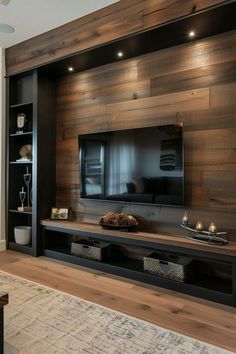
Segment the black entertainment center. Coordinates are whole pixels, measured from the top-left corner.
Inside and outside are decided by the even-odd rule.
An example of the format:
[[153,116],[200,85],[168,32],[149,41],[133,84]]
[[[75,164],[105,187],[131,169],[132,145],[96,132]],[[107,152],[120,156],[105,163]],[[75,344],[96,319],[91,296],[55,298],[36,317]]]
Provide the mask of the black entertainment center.
[[[236,298],[235,294],[236,282],[236,243],[232,242],[228,245],[222,247],[205,244],[199,244],[198,242],[189,240],[184,237],[138,232],[125,232],[113,230],[104,230],[99,226],[67,221],[61,221],[43,220],[41,223],[43,230],[43,242],[44,248],[43,255],[56,259],[95,269],[117,275],[182,292],[191,295],[233,306],[236,306]],[[193,277],[186,282],[182,282],[146,273],[143,270],[143,256],[155,251],[191,257],[194,263],[194,272]],[[71,254],[71,243],[79,239],[98,240],[104,242],[108,242],[113,246],[112,256],[106,260],[102,261],[96,261],[75,256]]]

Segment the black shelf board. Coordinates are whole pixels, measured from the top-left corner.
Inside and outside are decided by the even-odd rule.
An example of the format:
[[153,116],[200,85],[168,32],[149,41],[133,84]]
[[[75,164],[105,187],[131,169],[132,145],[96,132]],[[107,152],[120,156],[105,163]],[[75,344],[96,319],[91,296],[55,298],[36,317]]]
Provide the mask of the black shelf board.
[[[216,282],[224,282],[225,280],[218,277],[209,289],[208,286],[208,279],[205,279],[205,282],[198,282],[186,283],[146,273],[142,271],[142,261],[132,260],[128,259],[119,261],[118,260],[114,261],[101,262],[82,258],[71,255],[69,249],[54,248],[52,249],[44,249],[43,254],[44,256],[79,265],[88,268],[99,270],[119,276],[127,277],[137,281],[145,282],[154,285],[170,289],[190,295],[205,298],[209,300],[217,301],[224,304],[233,305],[233,296],[229,288],[229,282],[224,286],[220,286],[225,290],[220,292]],[[216,289],[214,289],[214,284],[216,285]]]
[[33,132],[31,131],[27,132],[19,133],[12,133],[11,132],[10,137],[19,137],[24,136],[33,135]]
[[122,259],[111,260],[113,259],[107,260],[107,262],[106,263],[113,266],[121,267],[126,269],[133,270],[141,272],[143,272],[143,263],[141,260],[125,258],[120,258]]
[[[183,283],[181,281],[181,284],[186,284],[186,286],[194,286],[203,288],[228,294],[232,294],[232,281],[225,279],[217,277],[212,277],[204,275],[201,275],[203,276],[197,279],[191,279],[187,282]],[[143,271],[143,262],[140,260],[124,258],[124,259],[108,261],[107,264],[124,268],[137,271],[142,272],[145,274],[148,274]],[[153,275],[154,277],[158,277],[159,276]],[[170,281],[172,281],[171,278]]]
[[224,279],[219,277],[209,276],[202,276],[204,277],[197,279],[199,280],[193,280],[189,283],[195,286],[212,290],[228,294],[231,294],[232,292],[232,281],[228,279]]
[[10,105],[10,109],[19,108],[29,105],[32,105],[34,103],[31,101],[29,102],[23,102],[18,104]]
[[12,241],[9,241],[8,244],[8,249],[23,253],[31,255],[33,254],[32,245],[21,245],[16,243]]
[[12,213],[25,214],[32,215],[32,210],[31,212],[29,211],[21,211],[14,209],[10,209],[9,212]]
[[10,161],[10,164],[13,165],[20,165],[27,164],[31,164],[34,162],[32,161],[24,161],[20,162],[16,161]]

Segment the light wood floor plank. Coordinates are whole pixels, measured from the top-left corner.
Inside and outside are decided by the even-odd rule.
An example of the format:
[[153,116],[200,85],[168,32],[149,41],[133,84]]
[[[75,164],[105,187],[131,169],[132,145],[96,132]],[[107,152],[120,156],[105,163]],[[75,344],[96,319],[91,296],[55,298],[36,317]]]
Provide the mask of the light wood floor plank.
[[91,270],[62,262],[51,260],[44,257],[36,258],[10,251],[0,252],[0,270],[2,270],[29,280],[34,281],[53,288],[133,316],[192,337],[227,349],[236,352],[236,309],[234,308],[195,298],[168,290],[130,280],[93,270]]

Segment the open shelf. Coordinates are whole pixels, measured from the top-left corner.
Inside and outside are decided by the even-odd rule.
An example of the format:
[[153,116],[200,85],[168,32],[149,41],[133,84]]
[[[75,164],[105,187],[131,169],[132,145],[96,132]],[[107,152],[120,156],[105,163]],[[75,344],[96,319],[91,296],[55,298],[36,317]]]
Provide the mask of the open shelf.
[[29,132],[18,133],[14,133],[10,134],[10,137],[17,137],[28,136],[33,135],[33,132],[31,131],[27,131]]
[[[7,134],[7,204],[6,223],[7,245],[9,249],[37,256],[42,254],[41,239],[39,232],[39,220],[47,217],[52,205],[55,205],[55,174],[55,155],[56,137],[54,132],[56,128],[55,105],[55,82],[47,75],[39,74],[37,69],[11,76],[7,78],[7,122],[6,126]],[[32,228],[32,245],[24,246],[15,243],[15,226],[27,226]],[[21,204],[20,193],[23,189],[26,193],[24,201],[24,205],[32,205],[32,211],[19,211],[18,208]],[[22,132],[19,132],[19,115],[24,114],[25,120],[22,128]],[[32,160],[16,161],[28,153]],[[34,154],[32,159],[31,152],[31,146]],[[32,175],[26,179],[25,174]],[[26,145],[30,145],[29,149]]]
[[25,214],[32,215],[32,211],[21,211],[13,209],[10,209],[9,212],[12,213]]
[[15,165],[30,164],[34,163],[32,162],[34,161],[21,161],[23,162],[19,161],[11,161],[10,164]]
[[23,102],[21,103],[10,105],[10,109],[23,108],[24,108],[24,106],[32,105],[34,103],[32,102]]

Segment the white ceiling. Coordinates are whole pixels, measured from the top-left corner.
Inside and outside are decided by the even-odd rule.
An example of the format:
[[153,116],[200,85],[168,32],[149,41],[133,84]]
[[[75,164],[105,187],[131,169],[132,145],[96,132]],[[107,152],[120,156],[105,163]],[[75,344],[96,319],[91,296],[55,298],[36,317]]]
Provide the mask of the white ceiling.
[[0,24],[4,23],[10,25],[15,28],[15,32],[10,34],[0,33],[0,47],[6,48],[57,27],[102,8],[113,3],[118,2],[118,0],[11,0],[8,6],[0,5]]

